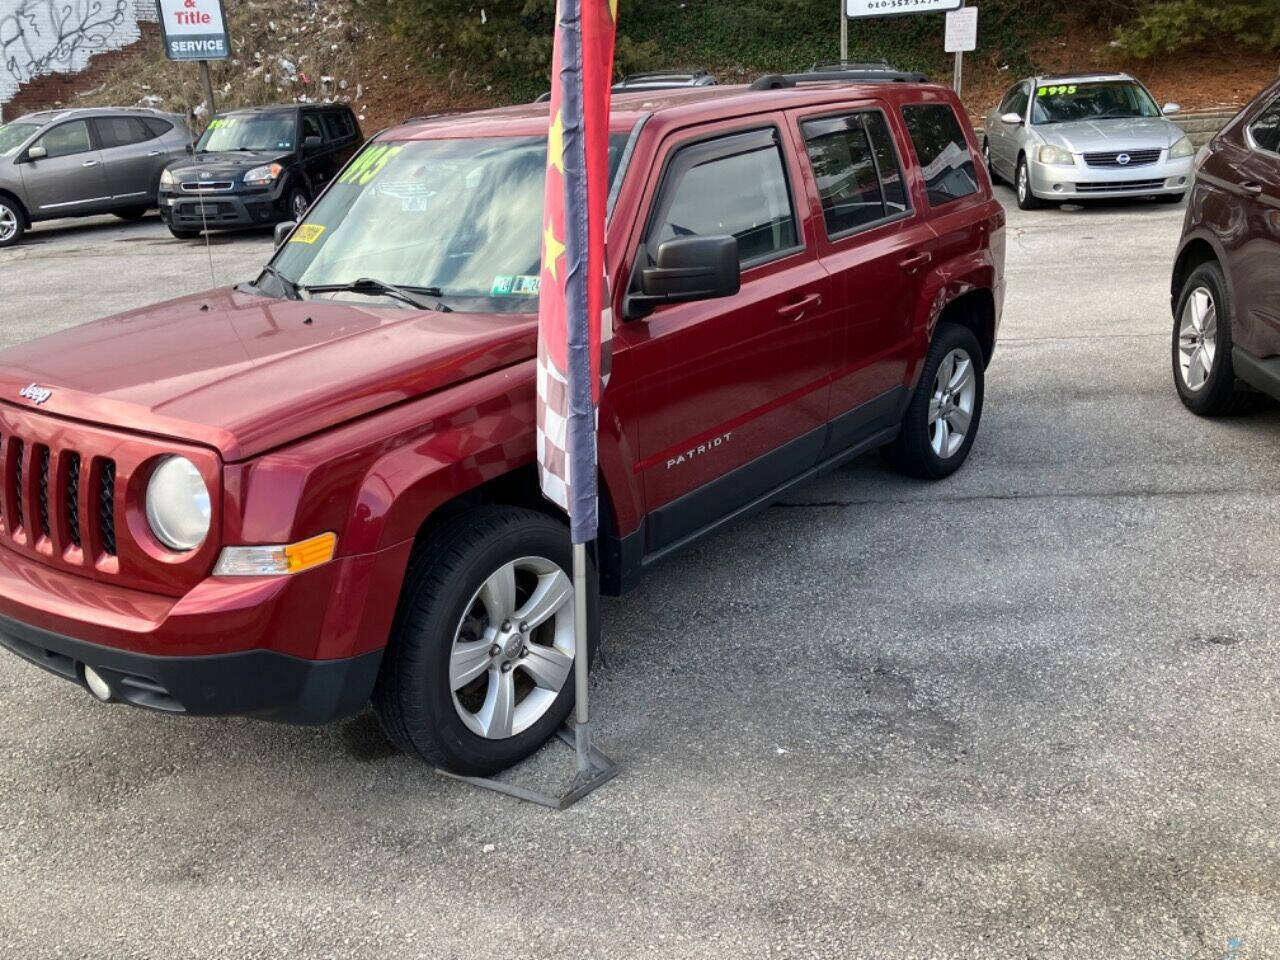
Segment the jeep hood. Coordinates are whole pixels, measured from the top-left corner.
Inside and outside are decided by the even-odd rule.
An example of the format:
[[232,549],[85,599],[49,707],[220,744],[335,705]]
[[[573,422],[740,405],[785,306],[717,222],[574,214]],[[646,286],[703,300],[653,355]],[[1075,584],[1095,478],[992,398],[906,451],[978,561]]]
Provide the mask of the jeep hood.
[[227,462],[238,461],[391,405],[535,357],[537,318],[531,315],[430,312],[351,302],[274,300],[233,289],[221,289],[106,318],[0,351],[0,402],[31,409],[38,405],[19,393],[32,382],[51,391],[39,412],[130,430],[198,442],[218,449]]

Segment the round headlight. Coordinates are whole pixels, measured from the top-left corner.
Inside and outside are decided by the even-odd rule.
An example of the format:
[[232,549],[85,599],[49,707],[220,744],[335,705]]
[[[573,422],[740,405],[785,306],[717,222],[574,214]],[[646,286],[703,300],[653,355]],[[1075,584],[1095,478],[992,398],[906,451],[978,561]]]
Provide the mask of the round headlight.
[[184,457],[170,455],[153,472],[146,493],[146,515],[152,531],[161,542],[175,551],[189,551],[199,546],[207,536],[211,521],[211,501],[208,489],[196,466]]

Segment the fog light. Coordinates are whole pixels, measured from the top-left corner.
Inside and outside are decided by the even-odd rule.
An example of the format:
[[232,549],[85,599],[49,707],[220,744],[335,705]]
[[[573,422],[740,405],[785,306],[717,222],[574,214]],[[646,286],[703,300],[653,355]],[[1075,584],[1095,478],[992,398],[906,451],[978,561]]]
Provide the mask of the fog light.
[[110,684],[93,668],[85,664],[84,671],[84,679],[91,694],[97,699],[103,702],[109,702],[114,696]]

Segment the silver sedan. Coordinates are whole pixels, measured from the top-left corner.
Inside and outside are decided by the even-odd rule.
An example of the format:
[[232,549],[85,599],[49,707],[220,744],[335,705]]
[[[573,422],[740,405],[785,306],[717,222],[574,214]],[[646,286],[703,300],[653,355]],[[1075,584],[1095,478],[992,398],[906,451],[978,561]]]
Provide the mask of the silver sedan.
[[1182,199],[1192,181],[1195,150],[1191,142],[1167,116],[1179,112],[1178,104],[1166,104],[1161,110],[1143,84],[1123,73],[1028,77],[1013,86],[987,119],[983,150],[993,179],[1014,184],[1020,208],[1031,209],[1048,202],[1063,202],[1095,197],[1134,197],[1155,196],[1173,203]]

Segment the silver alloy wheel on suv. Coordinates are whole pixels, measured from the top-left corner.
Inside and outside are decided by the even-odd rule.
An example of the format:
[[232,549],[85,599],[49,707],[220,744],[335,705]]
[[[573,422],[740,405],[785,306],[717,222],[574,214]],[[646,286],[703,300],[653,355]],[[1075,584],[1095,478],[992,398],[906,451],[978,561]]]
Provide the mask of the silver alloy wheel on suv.
[[955,455],[963,447],[971,426],[977,392],[973,360],[965,350],[956,347],[943,359],[935,378],[933,393],[929,408],[929,429],[932,448],[939,458],[945,460]]
[[1183,383],[1189,391],[1197,392],[1203,389],[1212,372],[1217,348],[1217,309],[1212,292],[1206,286],[1199,286],[1187,297],[1179,323],[1179,369]]
[[21,225],[20,213],[5,202],[0,200],[0,245],[5,245],[16,239],[19,233]]
[[505,739],[525,731],[543,717],[562,691],[573,666],[576,646],[573,622],[573,588],[571,579],[554,561],[533,555],[515,560],[494,571],[474,594],[455,632],[449,663],[449,685],[457,713],[469,730],[486,739]]

